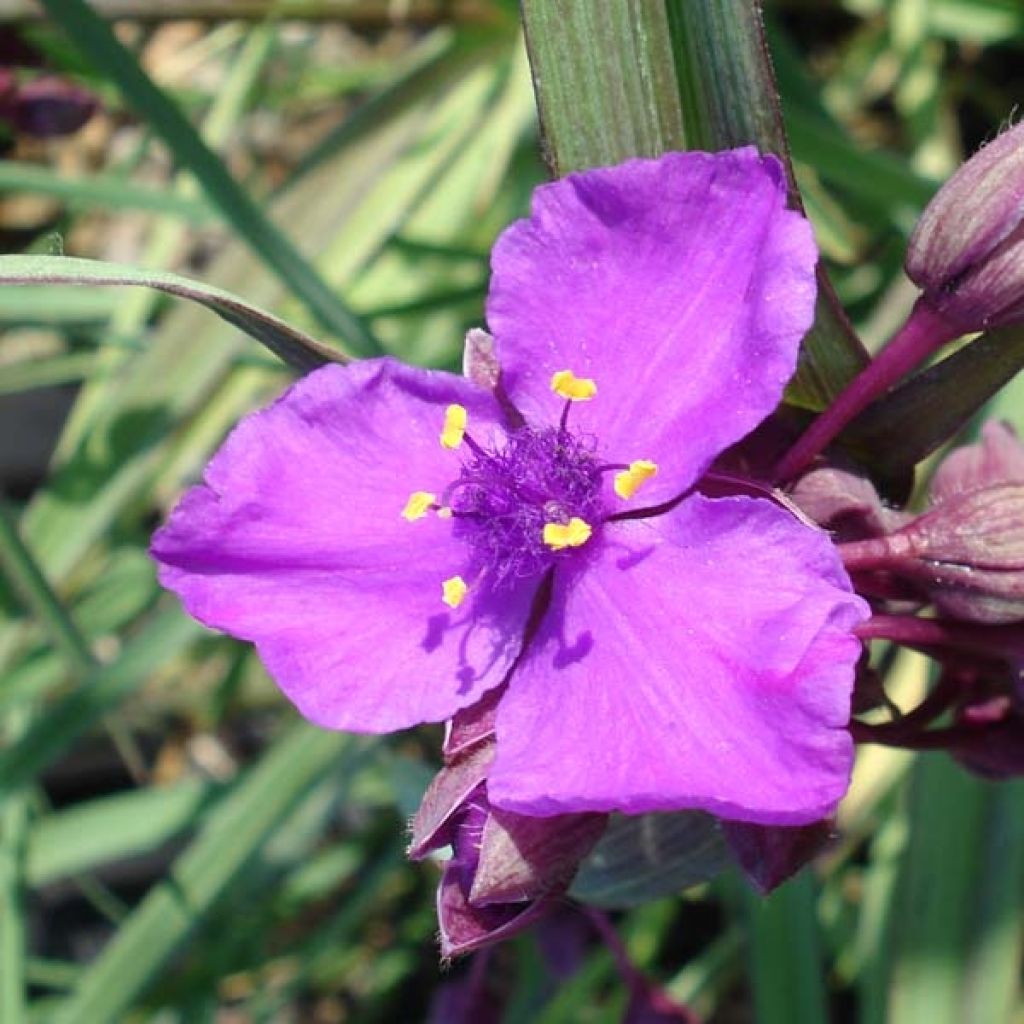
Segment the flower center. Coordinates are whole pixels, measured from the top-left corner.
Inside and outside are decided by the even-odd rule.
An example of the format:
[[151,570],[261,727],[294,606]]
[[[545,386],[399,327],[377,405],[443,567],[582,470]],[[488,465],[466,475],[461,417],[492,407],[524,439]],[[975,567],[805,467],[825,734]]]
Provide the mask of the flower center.
[[595,525],[604,518],[601,492],[602,472],[591,439],[579,439],[563,428],[533,429],[525,426],[510,435],[505,443],[491,450],[477,449],[464,465],[458,479],[446,490],[443,503],[452,510],[455,536],[465,539],[473,557],[474,569],[487,574],[493,584],[539,574],[570,549],[587,542]]
[[[424,491],[413,492],[401,514],[411,523],[433,512],[452,520],[454,535],[466,542],[469,557],[466,571],[472,582],[485,579],[491,589],[517,579],[536,577],[588,542],[607,517],[603,478],[608,471],[615,471],[613,490],[620,499],[629,500],[658,470],[654,463],[644,459],[626,464],[604,464],[597,458],[595,438],[573,434],[567,427],[571,403],[591,400],[597,393],[595,382],[564,369],[552,376],[551,389],[566,401],[558,427],[536,428],[526,425],[510,433],[506,439],[487,449],[467,434],[467,409],[455,404],[447,408],[439,438],[442,447],[454,450],[464,445],[469,453],[458,476],[440,496]],[[442,601],[454,609],[460,605],[473,585],[460,575],[442,582]]]

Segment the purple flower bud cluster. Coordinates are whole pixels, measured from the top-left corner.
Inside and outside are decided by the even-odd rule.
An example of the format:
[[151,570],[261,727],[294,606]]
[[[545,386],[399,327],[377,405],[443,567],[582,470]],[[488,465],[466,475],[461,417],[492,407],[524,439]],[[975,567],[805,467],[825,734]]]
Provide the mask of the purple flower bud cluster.
[[[850,470],[828,467],[811,471],[796,484],[791,495],[806,513],[833,531],[857,591],[872,601],[874,616],[860,631],[866,639],[885,639],[926,653],[940,665],[940,680],[918,708],[882,723],[853,722],[854,736],[861,740],[914,748],[948,750],[970,768],[987,775],[1004,776],[1024,773],[1024,692],[1020,683],[1024,660],[1024,446],[1006,423],[986,423],[980,442],[956,449],[941,463],[932,480],[927,508],[918,515],[886,508],[868,479]],[[883,696],[873,675],[864,671],[858,681],[857,710],[868,710],[880,704]],[[936,614],[920,616],[930,606]]]

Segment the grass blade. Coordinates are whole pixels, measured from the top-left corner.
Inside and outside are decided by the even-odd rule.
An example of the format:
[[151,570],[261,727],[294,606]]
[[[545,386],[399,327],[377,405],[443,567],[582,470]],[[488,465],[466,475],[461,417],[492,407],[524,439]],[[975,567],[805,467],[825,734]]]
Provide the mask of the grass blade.
[[365,750],[365,745],[342,734],[326,732],[301,724],[280,739],[210,817],[200,835],[174,865],[167,881],[154,888],[118,931],[115,938],[86,973],[69,998],[53,1015],[53,1024],[100,1024],[123,1019],[123,1014],[163,964],[200,923],[218,897],[270,837],[300,798],[329,771],[351,770]]
[[220,289],[177,275],[164,272],[139,270],[128,266],[67,257],[40,255],[0,255],[0,284],[21,285],[31,284],[42,285],[65,284],[92,286],[144,286],[199,303],[264,345],[301,373],[332,362],[344,361],[344,356],[338,351],[317,341],[271,314]]
[[138,112],[170,148],[176,159],[191,171],[203,187],[208,198],[252,248],[306,304],[322,326],[344,340],[353,353],[361,355],[381,354],[381,347],[361,319],[349,309],[279,229],[265,215],[245,191],[235,182],[220,159],[208,146],[170,98],[144,73],[136,60],[85,0],[41,0],[42,5],[80,50],[118,86],[126,102]]

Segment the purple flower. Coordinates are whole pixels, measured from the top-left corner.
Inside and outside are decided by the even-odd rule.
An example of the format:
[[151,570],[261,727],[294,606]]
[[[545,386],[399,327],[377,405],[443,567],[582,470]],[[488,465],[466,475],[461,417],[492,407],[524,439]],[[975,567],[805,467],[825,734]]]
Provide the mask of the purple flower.
[[467,380],[382,359],[322,369],[240,424],[153,541],[162,579],[202,622],[255,642],[268,670],[307,718],[328,728],[385,732],[452,717],[507,680],[496,715],[496,753],[486,781],[490,806],[529,816],[615,810],[631,813],[690,807],[757,823],[800,824],[827,816],[846,789],[853,752],[847,725],[854,666],[861,648],[851,631],[866,615],[827,536],[769,500],[743,496],[709,499],[693,489],[712,459],[755,427],[777,406],[812,317],[816,252],[807,221],[785,207],[784,178],[777,160],[744,149],[720,154],[680,153],[575,175],[536,190],[531,217],[511,226],[496,244],[487,314],[500,379],[491,389],[489,368]]

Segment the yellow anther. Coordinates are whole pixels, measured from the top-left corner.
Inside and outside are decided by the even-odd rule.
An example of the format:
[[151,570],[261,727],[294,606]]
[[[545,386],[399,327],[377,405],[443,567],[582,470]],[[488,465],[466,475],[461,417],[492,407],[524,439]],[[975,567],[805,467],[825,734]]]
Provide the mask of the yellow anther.
[[435,504],[437,500],[436,495],[430,492],[422,491],[415,491],[410,496],[401,514],[403,518],[410,522],[423,518]]
[[467,411],[462,405],[452,404],[446,408],[444,423],[440,438],[440,442],[443,447],[449,449],[455,449],[460,445],[463,439],[467,422]]
[[597,394],[597,387],[595,381],[589,378],[577,378],[571,370],[563,370],[555,373],[551,379],[551,388],[554,393],[570,401],[582,401],[591,399]]
[[592,535],[592,527],[582,519],[578,517],[572,517],[568,523],[547,523],[543,528],[543,540],[546,545],[556,551],[562,550],[569,547],[578,547],[585,543]]
[[644,483],[656,475],[658,468],[656,464],[649,460],[638,460],[630,463],[628,469],[617,473],[614,478],[613,487],[616,494],[623,499],[632,498]]
[[468,586],[461,576],[456,575],[442,582],[442,600],[445,604],[454,609],[459,607],[465,598],[468,591]]

